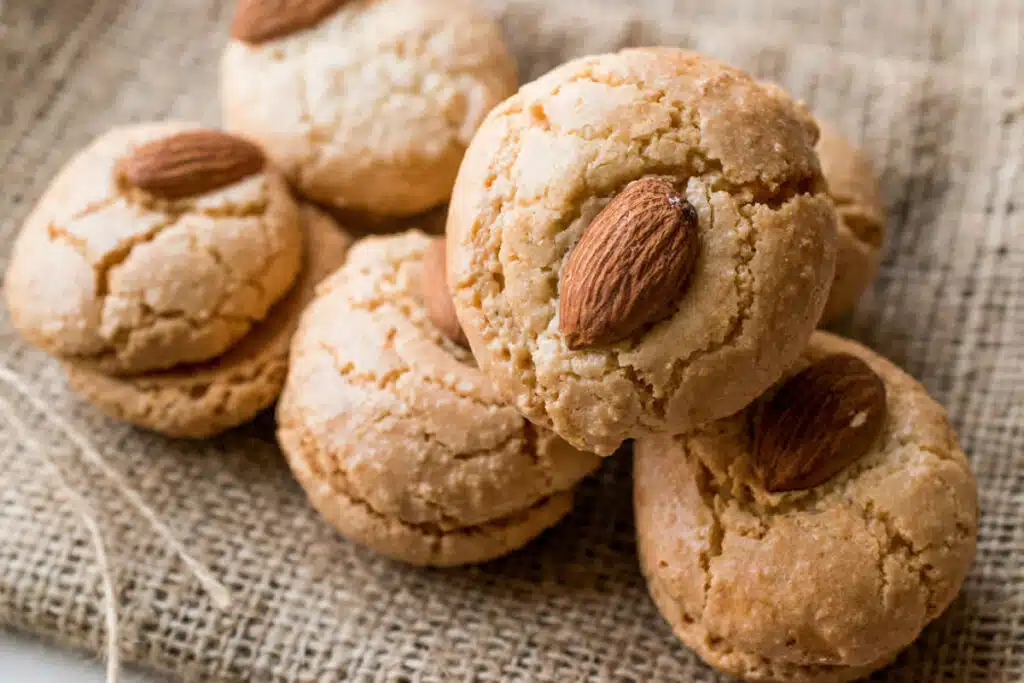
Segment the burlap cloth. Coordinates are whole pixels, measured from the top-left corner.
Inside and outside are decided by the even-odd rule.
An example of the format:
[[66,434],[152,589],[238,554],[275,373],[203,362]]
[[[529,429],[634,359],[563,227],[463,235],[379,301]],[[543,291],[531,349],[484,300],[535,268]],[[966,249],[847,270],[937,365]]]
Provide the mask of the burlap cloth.
[[[232,605],[219,611],[185,566],[110,480],[83,459],[41,414],[21,401],[19,414],[33,426],[47,453],[27,449],[4,420],[0,426],[0,623],[96,652],[104,648],[103,595],[93,544],[71,499],[41,462],[49,456],[95,513],[115,569],[122,656],[187,680],[306,681],[370,680],[707,681],[716,677],[674,639],[647,596],[634,553],[628,458],[613,459],[585,486],[573,516],[522,552],[480,568],[430,572],[399,566],[346,543],[315,517],[273,445],[271,417],[206,444],[168,441],[107,420],[70,397],[58,365],[16,340],[5,312],[0,319],[0,361],[27,379],[55,410],[83,428],[142,498],[231,592]],[[880,278],[846,331],[898,362],[923,382],[952,415],[981,487],[982,524],[977,561],[960,598],[882,677],[899,681],[1024,681],[1024,77],[1024,4],[1016,0],[793,0],[489,1],[484,3],[502,22],[527,80],[569,57],[636,44],[681,45],[708,52],[783,84],[869,149],[880,169],[892,232]],[[216,62],[234,2],[226,0],[9,0],[0,2],[0,268],[14,233],[53,173],[73,151],[113,123],[180,115],[216,123]]]

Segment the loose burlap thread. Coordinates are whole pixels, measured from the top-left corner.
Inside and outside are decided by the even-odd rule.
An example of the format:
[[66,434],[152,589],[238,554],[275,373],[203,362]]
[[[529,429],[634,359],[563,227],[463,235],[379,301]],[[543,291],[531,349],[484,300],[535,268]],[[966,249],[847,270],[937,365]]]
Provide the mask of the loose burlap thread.
[[[39,633],[70,646],[100,653],[106,648],[105,585],[113,592],[120,657],[186,680],[263,681],[710,681],[719,679],[675,640],[647,597],[634,552],[628,458],[613,458],[581,489],[577,508],[567,520],[523,551],[481,567],[444,571],[417,570],[392,563],[343,541],[313,514],[274,445],[272,417],[205,443],[166,440],[108,420],[70,395],[58,364],[17,340],[5,311],[0,317],[0,361],[26,380],[52,414],[67,416],[195,560],[228,588],[231,604],[219,609],[182,559],[110,477],[86,461],[48,417],[1,383],[0,394],[16,420],[0,421],[0,624]],[[842,331],[873,346],[919,378],[950,413],[978,479],[982,512],[977,561],[958,600],[878,680],[1024,681],[1024,202],[1024,3],[1010,0],[821,1],[591,0],[575,9],[554,0],[480,0],[501,21],[526,81],[571,56],[643,44],[677,45],[704,51],[782,84],[868,149],[878,166],[890,216],[890,237],[879,279]],[[78,0],[74,2],[0,1],[0,269],[5,267],[12,237],[50,178],[71,153],[113,123],[182,116],[216,124],[216,62],[234,3],[221,0]],[[102,571],[95,552],[99,533],[112,571]]]

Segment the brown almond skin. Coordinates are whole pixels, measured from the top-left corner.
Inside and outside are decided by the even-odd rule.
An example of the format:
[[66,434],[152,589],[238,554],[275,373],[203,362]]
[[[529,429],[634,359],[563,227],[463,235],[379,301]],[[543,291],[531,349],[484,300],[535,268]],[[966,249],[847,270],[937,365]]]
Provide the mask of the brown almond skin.
[[255,45],[298,32],[312,27],[335,12],[350,0],[239,0],[231,30],[232,37],[245,43]]
[[427,247],[423,257],[423,275],[421,283],[421,294],[430,320],[444,335],[460,346],[468,348],[468,341],[458,320],[446,280],[446,240],[442,237],[433,239]]
[[671,315],[688,285],[700,251],[697,212],[665,177],[648,176],[631,183],[594,218],[571,253],[561,276],[560,293],[560,330],[569,348],[574,350],[613,343],[629,336],[639,329]]
[[769,493],[805,490],[822,484],[865,455],[876,441],[884,426],[886,414],[886,391],[884,383],[865,362],[850,354],[837,354],[824,359],[788,379],[761,408],[754,453],[754,467],[764,487]]
[[199,195],[237,182],[262,170],[265,164],[265,157],[258,146],[240,137],[216,130],[199,129],[180,133],[141,145],[118,163],[118,174],[128,184],[163,199],[177,199]]

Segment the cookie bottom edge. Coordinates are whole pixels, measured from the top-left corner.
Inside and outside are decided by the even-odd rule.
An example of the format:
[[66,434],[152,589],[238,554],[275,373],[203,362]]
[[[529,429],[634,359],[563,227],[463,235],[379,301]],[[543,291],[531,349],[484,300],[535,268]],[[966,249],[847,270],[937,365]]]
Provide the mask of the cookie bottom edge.
[[65,368],[70,389],[109,417],[174,438],[201,439],[212,437],[248,422],[275,402],[282,388],[287,370],[287,355],[281,355],[258,366],[246,377],[232,377],[233,372],[226,372],[222,382],[215,378],[162,386],[157,382],[148,382],[146,376],[135,378],[110,377],[66,363]]
[[648,592],[659,613],[682,644],[693,651],[706,665],[718,671],[745,681],[764,683],[845,683],[864,678],[892,663],[906,647],[900,646],[871,663],[862,665],[804,664],[774,660],[754,653],[730,649],[725,641],[710,636],[700,628],[698,621],[686,614],[662,586],[660,581],[645,570]]
[[528,508],[507,516],[481,524],[449,530],[442,530],[434,526],[413,524],[378,513],[367,504],[337,490],[320,478],[301,460],[288,456],[289,464],[312,505],[323,519],[347,539],[393,560],[416,566],[441,568],[483,563],[516,551],[562,520],[572,510],[574,498],[572,489],[549,495]]

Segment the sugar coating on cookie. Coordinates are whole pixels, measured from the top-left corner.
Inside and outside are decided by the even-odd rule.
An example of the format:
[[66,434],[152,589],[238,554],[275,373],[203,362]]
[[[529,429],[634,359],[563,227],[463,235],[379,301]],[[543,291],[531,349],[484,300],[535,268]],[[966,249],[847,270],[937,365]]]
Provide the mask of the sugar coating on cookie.
[[99,409],[117,419],[173,437],[197,439],[210,437],[249,421],[277,400],[286,376],[290,341],[305,306],[313,299],[317,283],[341,266],[351,238],[337,223],[324,213],[304,203],[299,209],[304,237],[305,256],[302,270],[292,288],[246,336],[226,352],[210,361],[132,376],[111,376],[74,362],[65,362],[70,388]]
[[534,427],[501,399],[488,379],[477,369],[469,352],[455,344],[431,323],[422,296],[423,257],[430,238],[416,231],[392,237],[367,239],[352,247],[344,267],[320,286],[317,299],[306,312],[292,345],[289,375],[278,408],[279,439],[286,456],[314,506],[347,537],[395,559],[421,565],[453,565],[485,561],[520,547],[564,516],[571,508],[573,486],[598,465],[598,457],[577,451],[549,431]]
[[[762,86],[742,72],[694,53],[671,49],[641,49],[577,59],[527,85],[490,114],[467,153],[454,192],[448,219],[448,264],[455,305],[477,359],[506,397],[534,422],[549,426],[576,446],[608,455],[627,437],[681,431],[737,411],[769,386],[800,353],[823,308],[835,260],[835,213],[827,196],[813,148],[817,134],[814,121],[779,88]],[[561,279],[571,254],[601,211],[639,179],[673,182],[677,196],[666,199],[670,206],[689,205],[679,216],[695,215],[699,254],[681,296],[663,309],[667,315],[612,343],[571,350],[560,328]],[[630,258],[628,240],[618,256],[598,254],[591,263]]]
[[835,203],[839,220],[835,275],[821,322],[826,325],[853,310],[864,291],[868,289],[878,270],[886,229],[885,211],[872,162],[863,151],[829,125],[819,122],[821,134],[816,147],[830,194]]
[[308,28],[254,44],[235,39],[227,46],[221,61],[221,93],[223,117],[227,127],[258,140],[304,195],[323,203],[377,214],[404,215],[420,212],[447,201],[466,146],[489,110],[516,90],[515,66],[505,47],[498,26],[463,0],[352,0]]
[[301,268],[302,240],[296,206],[282,177],[270,167],[207,193],[171,199],[154,196],[125,183],[118,165],[147,143],[199,128],[195,123],[165,122],[118,127],[99,137],[68,162],[32,211],[16,240],[6,278],[6,296],[14,324],[31,342],[66,360],[89,364],[105,374],[134,374],[207,360],[223,353],[246,334],[291,286]]
[[978,519],[976,484],[943,409],[914,380],[885,359],[859,344],[819,331],[791,373],[836,354],[850,354],[865,362],[885,382],[887,411],[882,432],[868,453],[821,485],[804,491],[770,494],[759,484],[753,457],[759,429],[757,404],[730,418],[703,427],[689,437],[652,437],[635,442],[634,491],[639,555],[653,599],[680,639],[712,666],[748,680],[838,682],[862,677],[888,663],[945,609],[958,592],[974,556]]

